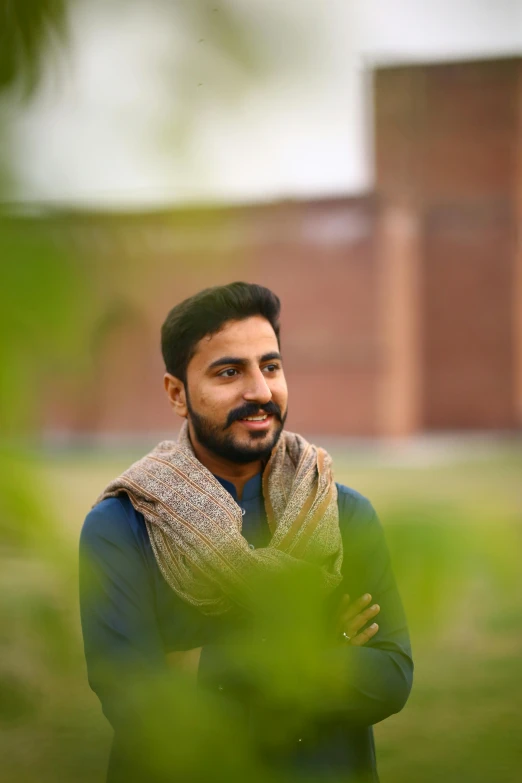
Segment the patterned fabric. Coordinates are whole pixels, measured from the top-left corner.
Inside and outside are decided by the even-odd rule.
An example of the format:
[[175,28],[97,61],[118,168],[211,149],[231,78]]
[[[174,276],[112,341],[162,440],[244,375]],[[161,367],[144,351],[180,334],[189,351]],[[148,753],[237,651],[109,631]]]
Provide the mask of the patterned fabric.
[[107,486],[97,501],[126,492],[135,509],[143,514],[154,554],[164,578],[176,593],[208,615],[224,614],[235,602],[248,607],[254,576],[306,563],[316,567],[325,593],[335,589],[341,581],[342,545],[338,516],[337,489],[331,473],[331,459],[327,452],[310,444],[301,436],[284,430],[263,472],[263,492],[268,521],[272,536],[269,546],[252,551],[242,533],[242,509],[212,474],[195,456],[185,421],[177,441],[164,441]]

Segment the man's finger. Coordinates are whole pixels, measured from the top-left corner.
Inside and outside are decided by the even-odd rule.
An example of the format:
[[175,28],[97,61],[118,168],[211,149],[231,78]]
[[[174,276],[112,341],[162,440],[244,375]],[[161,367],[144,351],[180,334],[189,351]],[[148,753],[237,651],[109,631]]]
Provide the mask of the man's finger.
[[358,614],[354,617],[350,617],[347,615],[340,619],[339,625],[340,633],[346,632],[350,636],[354,636],[358,631],[361,628],[365,625],[379,613],[381,607],[377,604],[374,604]]
[[337,615],[336,632],[337,634],[342,633],[346,625],[345,615],[347,611],[348,607],[350,603],[350,598],[349,594],[344,594],[341,599],[339,606],[339,610]]
[[362,613],[365,607],[370,602],[372,597],[370,593],[365,593],[356,600],[350,603],[350,595],[344,594],[340,602],[339,608],[338,619],[336,626],[336,634],[339,635],[345,632],[352,637],[359,629],[363,625],[377,613],[376,611],[371,612],[365,616],[363,621],[353,625],[354,620]]
[[343,628],[349,636],[353,636],[380,612],[380,607],[377,603],[373,605],[350,620],[348,622]]
[[377,632],[379,628],[378,623],[372,623],[368,628],[363,631],[352,638],[351,637],[350,644],[353,646],[362,646],[370,640]]
[[350,595],[345,593],[342,597],[339,607],[339,613],[344,614],[342,613],[346,612],[350,603]]
[[355,601],[351,603],[345,611],[345,620],[349,620],[354,617],[362,611],[370,602],[372,598],[371,594],[366,593]]

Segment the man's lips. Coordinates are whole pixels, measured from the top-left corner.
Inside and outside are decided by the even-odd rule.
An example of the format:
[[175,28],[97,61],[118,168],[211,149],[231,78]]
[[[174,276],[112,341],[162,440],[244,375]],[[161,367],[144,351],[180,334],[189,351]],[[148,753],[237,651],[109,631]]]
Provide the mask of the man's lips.
[[[267,418],[265,418],[258,420],[254,420],[240,419],[236,421],[245,427],[249,430],[254,431],[259,431],[268,430],[274,417],[274,414],[261,414]],[[257,419],[259,417],[255,416],[253,418]]]

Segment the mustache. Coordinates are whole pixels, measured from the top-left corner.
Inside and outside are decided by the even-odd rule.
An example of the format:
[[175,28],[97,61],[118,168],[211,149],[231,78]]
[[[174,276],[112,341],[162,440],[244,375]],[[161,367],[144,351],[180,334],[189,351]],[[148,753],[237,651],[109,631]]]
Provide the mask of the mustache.
[[280,407],[275,403],[270,401],[265,404],[251,403],[247,403],[239,408],[235,409],[229,413],[225,427],[226,430],[233,422],[248,417],[256,416],[261,411],[267,414],[274,415],[281,423],[282,419],[282,413]]

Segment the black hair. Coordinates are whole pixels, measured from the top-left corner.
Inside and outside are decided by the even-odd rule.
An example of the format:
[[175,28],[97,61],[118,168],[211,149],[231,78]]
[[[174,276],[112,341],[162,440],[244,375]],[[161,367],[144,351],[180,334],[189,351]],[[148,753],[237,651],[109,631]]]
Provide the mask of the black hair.
[[176,305],[168,314],[161,328],[161,349],[167,372],[186,383],[186,373],[188,365],[195,352],[197,343],[205,336],[215,334],[229,321],[241,320],[254,316],[262,316],[270,323],[274,331],[279,345],[280,323],[280,299],[267,288],[259,285],[242,282],[235,282],[224,286],[217,286],[205,289]]

